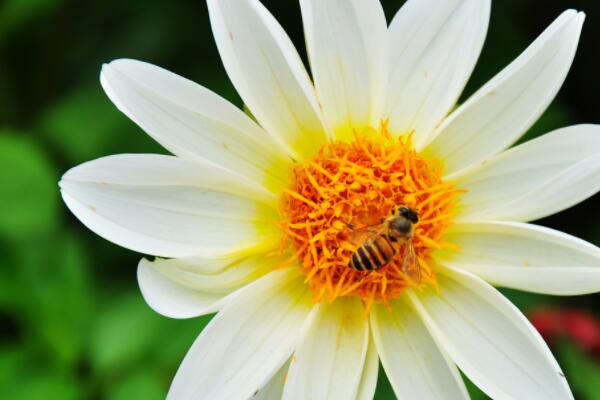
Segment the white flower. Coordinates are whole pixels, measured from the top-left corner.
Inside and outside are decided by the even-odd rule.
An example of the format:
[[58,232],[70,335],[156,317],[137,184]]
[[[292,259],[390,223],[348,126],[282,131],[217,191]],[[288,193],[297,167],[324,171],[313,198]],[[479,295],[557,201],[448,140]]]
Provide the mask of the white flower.
[[[494,399],[567,399],[573,397],[560,369],[544,342],[525,317],[490,284],[562,296],[600,291],[600,248],[560,232],[526,223],[574,205],[600,190],[600,127],[593,125],[571,126],[509,149],[545,110],[563,82],[575,54],[584,15],[572,10],[564,12],[514,61],[458,108],[453,108],[477,60],[487,31],[490,0],[409,0],[388,27],[378,0],[300,0],[314,85],[284,30],[257,0],[208,0],[212,28],[228,75],[258,123],[214,93],[158,67],[132,60],[116,60],[102,68],[101,83],[114,104],[175,156],[130,154],[107,157],[78,166],[65,174],[60,184],[65,203],[86,226],[113,243],[160,258],[138,264],[139,285],[148,304],[163,315],[182,319],[218,311],[187,354],[170,388],[169,399],[245,399],[249,398],[320,399],[369,399],[374,393],[380,359],[398,398],[459,399],[468,397],[457,368]],[[361,241],[355,243],[355,224],[371,225],[401,204],[416,209],[421,218],[392,261],[373,271],[359,272],[348,264]],[[404,258],[410,243],[414,246],[422,279],[407,278]],[[378,254],[363,257],[362,262],[376,264]]]

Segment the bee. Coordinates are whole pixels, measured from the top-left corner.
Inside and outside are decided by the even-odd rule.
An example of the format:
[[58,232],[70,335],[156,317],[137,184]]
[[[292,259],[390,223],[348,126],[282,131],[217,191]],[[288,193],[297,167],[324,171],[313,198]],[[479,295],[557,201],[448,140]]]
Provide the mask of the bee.
[[381,224],[355,229],[351,226],[353,242],[361,243],[355,250],[350,259],[348,266],[358,271],[368,271],[380,269],[391,262],[404,246],[404,251],[401,263],[401,270],[413,281],[420,282],[421,274],[413,244],[414,225],[418,223],[419,219],[417,212],[409,207],[399,207],[387,218],[383,220]]

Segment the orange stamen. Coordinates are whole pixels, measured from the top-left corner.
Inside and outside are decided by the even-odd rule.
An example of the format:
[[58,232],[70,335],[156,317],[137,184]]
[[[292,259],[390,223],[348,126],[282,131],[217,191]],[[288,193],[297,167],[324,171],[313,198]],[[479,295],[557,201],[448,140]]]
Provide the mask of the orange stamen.
[[[412,134],[397,139],[389,133],[385,121],[377,134],[372,128],[360,135],[355,132],[353,143],[335,142],[324,145],[312,160],[296,164],[292,169],[290,186],[284,190],[281,199],[281,211],[286,219],[278,223],[284,234],[282,249],[291,246],[293,255],[306,275],[306,281],[312,291],[314,301],[331,301],[340,296],[360,296],[367,310],[375,301],[387,305],[389,299],[398,298],[405,289],[430,285],[437,288],[437,281],[430,261],[432,252],[441,248],[452,248],[452,244],[443,241],[443,233],[453,218],[460,193],[451,183],[442,181],[442,168],[440,164],[423,158],[412,147]],[[348,265],[353,253],[362,244],[353,242],[352,232],[359,227],[377,225],[398,206],[404,206],[416,209],[421,219],[416,225],[412,242],[421,270],[421,282],[414,282],[402,271],[401,264],[406,246],[402,246],[393,261],[377,270],[365,272],[357,271]]]

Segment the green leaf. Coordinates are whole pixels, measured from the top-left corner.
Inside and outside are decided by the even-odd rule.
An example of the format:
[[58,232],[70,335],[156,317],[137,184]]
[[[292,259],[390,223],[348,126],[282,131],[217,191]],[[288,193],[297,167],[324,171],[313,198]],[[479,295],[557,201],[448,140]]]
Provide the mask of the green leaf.
[[125,375],[122,380],[116,382],[110,385],[107,390],[107,394],[106,398],[109,400],[128,400],[133,399],[156,400],[160,400],[164,399],[168,389],[168,385],[161,375],[149,369],[144,369],[134,373]]
[[474,384],[463,374],[461,374],[463,379],[465,383],[471,400],[489,400],[490,398],[486,395]]
[[0,277],[0,309],[6,312],[8,309],[12,312],[21,308],[21,301],[20,294],[23,293],[20,283],[16,278],[12,266],[14,263],[13,259],[5,252],[0,252]]
[[567,380],[575,394],[575,398],[580,399],[600,399],[600,362],[591,358],[585,354],[573,343],[564,339],[555,346],[555,351],[566,375]]
[[379,366],[378,379],[374,400],[392,400],[396,399],[393,389],[390,382],[386,375],[382,365],[380,362]]
[[[84,250],[74,236],[62,231],[61,234],[38,242],[33,247],[31,243],[19,244],[11,249],[10,262],[6,264],[7,275],[0,274],[0,288],[5,287],[9,288],[14,301],[7,299],[5,305],[20,322],[24,333],[37,346],[37,350],[46,355],[55,363],[54,367],[70,367],[80,359],[88,337],[87,333],[92,317],[93,296],[89,273],[90,266]],[[24,301],[23,293],[27,294]]]
[[184,356],[192,345],[194,341],[201,332],[210,321],[213,315],[208,315],[197,318],[185,320],[167,320],[168,326],[164,333],[164,336],[160,339],[162,344],[155,352],[155,357],[160,364],[175,371]]
[[77,381],[73,378],[67,377],[52,371],[47,371],[43,373],[32,373],[24,374],[15,379],[2,393],[3,398],[14,400],[33,400],[48,399],[73,400],[83,398],[82,390]]
[[41,328],[41,337],[47,342],[57,358],[67,364],[74,364],[82,354],[88,335],[88,326],[92,320],[93,302],[92,286],[88,275],[89,267],[87,258],[78,242],[73,237],[63,234],[61,242],[53,253],[55,258],[51,261],[46,282],[39,290],[40,305],[38,323]]
[[25,365],[26,355],[23,347],[18,348],[10,346],[12,347],[4,347],[0,348],[0,393],[4,392],[8,386],[10,386],[15,380],[18,375]]
[[13,134],[0,130],[0,182],[2,182],[2,191],[0,197],[0,237],[7,239],[23,239],[39,235],[49,231],[57,225],[58,216],[59,192],[57,184],[57,173],[50,162],[35,143],[30,138]]
[[138,291],[133,291],[108,303],[106,308],[97,315],[91,338],[91,362],[94,369],[101,374],[112,373],[117,374],[121,371],[127,370],[139,360],[146,360],[164,344],[160,342],[169,325],[166,318],[158,315],[146,305]]
[[544,295],[526,292],[517,290],[505,288],[499,288],[500,291],[516,306],[524,313],[527,314],[531,310],[537,309],[545,305],[549,305],[557,302],[555,297]]
[[[55,104],[43,117],[41,121],[41,127],[49,141],[73,163],[79,163],[111,153],[113,148],[117,147],[125,135],[135,135],[136,128],[109,100],[98,83],[97,85],[78,89]],[[141,130],[136,134],[142,136]],[[123,147],[120,151],[126,151]]]

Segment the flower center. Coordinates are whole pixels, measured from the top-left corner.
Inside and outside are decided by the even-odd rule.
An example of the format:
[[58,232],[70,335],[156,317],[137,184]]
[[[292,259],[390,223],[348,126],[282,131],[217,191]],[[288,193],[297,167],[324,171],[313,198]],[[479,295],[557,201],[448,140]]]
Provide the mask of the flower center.
[[[395,138],[388,132],[385,122],[379,131],[369,129],[359,135],[350,143],[336,141],[323,146],[314,158],[294,165],[291,172],[290,185],[281,195],[281,210],[286,219],[279,224],[285,234],[281,249],[291,248],[294,255],[287,262],[299,260],[316,303],[323,300],[331,301],[340,296],[360,296],[369,308],[373,301],[382,302],[397,297],[408,288],[437,283],[432,267],[431,254],[433,250],[450,246],[442,240],[443,233],[451,221],[460,192],[450,183],[442,182],[442,165],[423,159],[413,148],[410,136]],[[411,217],[413,211],[418,218]]]

